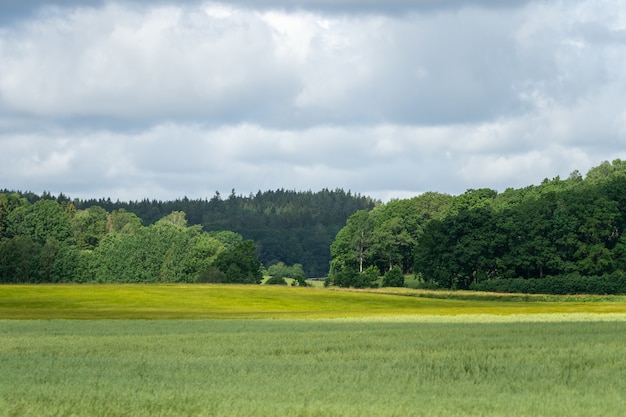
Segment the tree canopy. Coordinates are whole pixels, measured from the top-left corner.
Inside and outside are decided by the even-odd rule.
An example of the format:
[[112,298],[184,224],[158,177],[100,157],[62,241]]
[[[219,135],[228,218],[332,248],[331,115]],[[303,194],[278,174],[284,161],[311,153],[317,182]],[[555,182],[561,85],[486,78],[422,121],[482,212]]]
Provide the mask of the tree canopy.
[[0,191],[0,282],[213,282],[260,283],[263,264],[272,277],[292,277],[303,283],[303,276],[329,275],[331,285],[359,287],[404,285],[404,275],[413,274],[424,286],[466,289],[571,292],[583,290],[602,293],[626,292],[626,161],[616,160],[591,168],[585,177],[575,170],[567,179],[546,179],[540,184],[499,192],[489,189],[471,189],[456,197],[431,191],[417,197],[380,204],[371,199],[338,190],[315,193],[278,190],[242,197],[233,192],[224,200],[218,193],[209,200],[144,201],[131,203],[71,200],[68,196]]
[[[542,279],[567,276],[602,277],[612,274],[624,274],[626,265],[626,162],[615,160],[591,169],[585,178],[576,170],[565,181],[559,177],[520,189],[508,189],[501,193],[488,189],[469,190],[458,196],[430,193],[406,200],[395,200],[370,210],[357,212],[349,218],[331,245],[331,279],[338,285],[345,285],[347,276],[358,282],[357,275],[373,265],[382,276],[397,267],[404,273],[420,276],[426,284],[449,288],[486,288],[486,282],[504,289],[503,281],[513,279]],[[619,291],[626,292],[626,286]]]
[[31,204],[25,199],[17,198],[15,194],[0,193],[0,209],[2,232],[0,236],[0,283],[102,282],[197,282],[213,268],[223,270],[227,279],[222,282],[256,283],[260,281],[261,268],[254,243],[233,232],[225,231],[211,234],[202,230],[201,226],[188,226],[185,212],[174,211],[151,225],[143,226],[136,215],[121,209],[109,212],[98,206],[77,210],[73,203],[59,202],[52,198],[40,199]]

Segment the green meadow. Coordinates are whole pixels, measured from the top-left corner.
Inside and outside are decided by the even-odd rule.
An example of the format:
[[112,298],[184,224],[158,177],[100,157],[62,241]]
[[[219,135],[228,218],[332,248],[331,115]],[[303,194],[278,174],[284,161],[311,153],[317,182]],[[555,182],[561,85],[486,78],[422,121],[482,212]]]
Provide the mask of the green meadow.
[[431,293],[407,289],[380,291],[352,291],[297,287],[234,285],[208,285],[95,284],[87,285],[0,285],[0,319],[224,319],[263,318],[326,318],[417,315],[491,314],[496,315],[551,313],[626,313],[626,297],[611,297],[609,301],[600,297],[551,297],[548,301],[535,297],[492,296],[488,294],[479,296],[461,293]]
[[514,297],[501,300],[485,295],[485,299],[433,298],[431,294],[410,291],[392,294],[287,287],[237,286],[70,285],[66,286],[0,286],[0,416],[465,416],[621,416],[626,408],[626,302],[617,296],[608,300],[591,297],[524,301]]

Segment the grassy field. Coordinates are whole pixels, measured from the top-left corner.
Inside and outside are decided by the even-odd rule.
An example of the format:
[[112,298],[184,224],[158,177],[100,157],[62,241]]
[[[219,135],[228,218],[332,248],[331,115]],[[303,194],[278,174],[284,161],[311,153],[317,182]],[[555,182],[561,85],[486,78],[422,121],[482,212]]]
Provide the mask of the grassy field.
[[448,294],[440,292],[434,295],[423,291],[400,289],[390,293],[355,291],[336,291],[327,289],[271,286],[187,285],[98,285],[0,285],[0,319],[225,319],[248,318],[319,318],[420,315],[494,314],[498,315],[550,313],[626,313],[626,297],[613,297],[609,302],[599,297],[588,297],[579,300],[571,297],[554,298],[549,301],[543,301],[539,298],[528,297],[519,299],[493,296],[486,294],[480,297],[468,294],[465,300],[462,293]]
[[621,416],[626,408],[626,300],[622,297],[530,297],[394,290],[389,293],[264,286],[185,285],[61,285],[57,286],[0,286],[0,416],[320,416]]
[[626,323],[622,315],[586,315],[584,320],[570,320],[567,315],[529,315],[522,319],[493,322],[485,318],[433,316],[396,319],[244,320],[0,320],[0,416],[403,416],[622,416],[626,406]]

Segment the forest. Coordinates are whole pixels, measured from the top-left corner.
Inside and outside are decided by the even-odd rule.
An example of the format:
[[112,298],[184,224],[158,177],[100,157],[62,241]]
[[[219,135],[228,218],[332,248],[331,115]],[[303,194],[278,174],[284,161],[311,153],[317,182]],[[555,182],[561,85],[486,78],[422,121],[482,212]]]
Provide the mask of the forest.
[[236,195],[234,190],[225,200],[217,193],[210,199],[194,200],[113,202],[109,199],[91,200],[71,199],[67,196],[3,190],[0,194],[0,283],[99,282],[260,282],[259,270],[264,267],[272,271],[279,269],[287,276],[295,270],[300,276],[319,277],[327,274],[330,258],[330,244],[349,216],[357,210],[373,208],[377,202],[372,199],[340,190],[325,190],[316,193],[281,190],[262,192],[245,197]]
[[618,159],[611,162],[606,161],[590,170],[584,178],[578,171],[572,172],[567,179],[546,179],[540,184],[518,189],[508,189],[500,193],[490,189],[473,189],[457,196],[430,192],[411,199],[393,201],[375,208],[354,213],[337,235],[331,246],[330,278],[335,285],[360,287],[377,286],[376,277],[396,269],[403,274],[414,274],[425,288],[473,289],[487,291],[533,293],[626,293],[626,162]]
[[318,277],[329,275],[328,284],[343,287],[405,286],[405,277],[412,276],[418,287],[530,293],[586,293],[605,294],[626,293],[626,162],[618,159],[591,168],[585,176],[574,170],[565,180],[558,177],[519,189],[471,189],[456,196],[431,191],[413,198],[380,203],[370,198],[342,190],[309,192],[279,190],[262,192],[244,197],[233,192],[224,200],[218,192],[210,199],[196,200],[113,202],[109,199],[90,200],[6,190],[0,193],[0,282],[221,282],[260,283],[262,271],[271,275]]

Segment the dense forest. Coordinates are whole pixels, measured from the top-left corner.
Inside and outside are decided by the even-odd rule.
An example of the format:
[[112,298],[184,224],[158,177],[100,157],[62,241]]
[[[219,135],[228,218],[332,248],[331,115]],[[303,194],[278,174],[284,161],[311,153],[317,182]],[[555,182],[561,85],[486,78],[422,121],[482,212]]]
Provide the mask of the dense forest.
[[257,282],[258,274],[251,272],[256,262],[272,270],[293,271],[294,267],[307,277],[324,276],[329,272],[330,244],[349,216],[357,210],[374,208],[376,201],[341,190],[313,192],[302,192],[279,190],[260,193],[246,197],[236,195],[234,191],[225,200],[217,193],[209,200],[196,200],[113,202],[109,199],[91,200],[72,199],[62,194],[58,196],[4,190],[0,195],[0,282]]
[[0,193],[0,282],[260,282],[262,268],[272,276],[309,277],[329,275],[328,284],[344,287],[403,286],[407,275],[413,275],[422,287],[536,293],[626,293],[626,162],[618,159],[592,168],[584,177],[576,170],[565,179],[558,177],[527,187],[500,192],[490,189],[472,189],[456,196],[433,192],[384,204],[340,190],[319,192],[271,191],[238,197],[234,191],[224,200],[219,194],[204,200],[114,202],[107,200],[72,200],[68,197],[6,191]]
[[378,285],[375,278],[394,269],[419,276],[424,287],[434,287],[499,291],[559,293],[626,293],[626,161],[616,160],[592,168],[585,177],[575,170],[567,179],[546,179],[539,185],[516,189],[508,189],[501,193],[490,189],[469,190],[457,196],[429,192],[411,199],[393,201],[372,210],[359,211],[352,215],[331,245],[332,258],[330,276],[333,283],[340,286],[362,286]]

